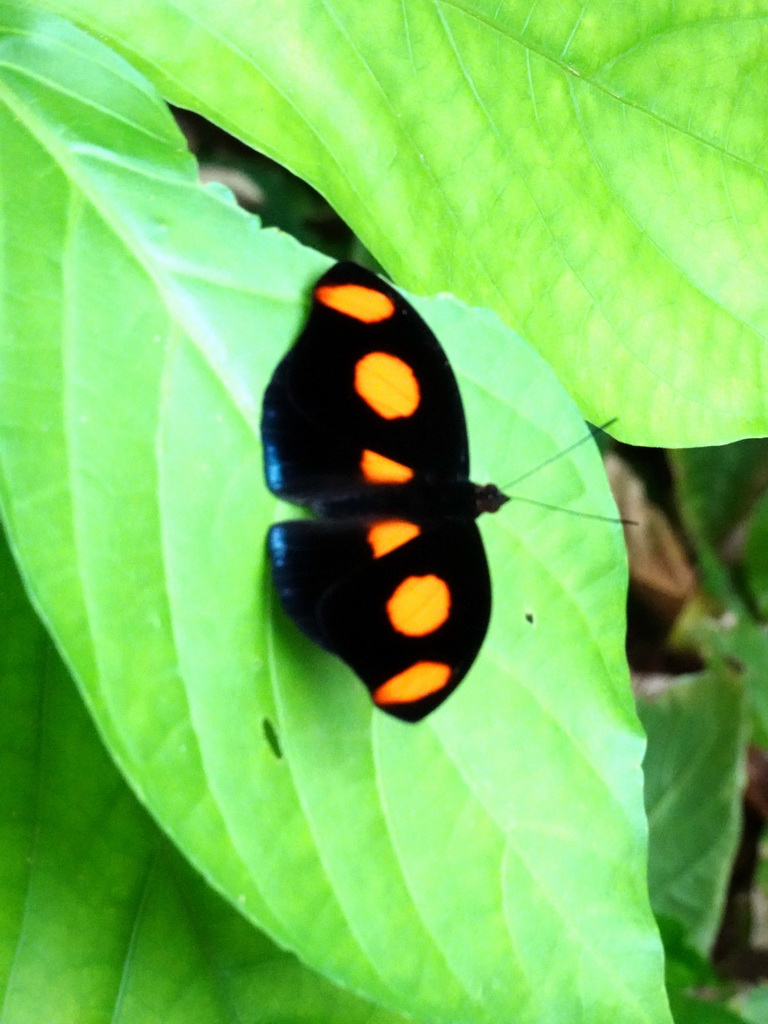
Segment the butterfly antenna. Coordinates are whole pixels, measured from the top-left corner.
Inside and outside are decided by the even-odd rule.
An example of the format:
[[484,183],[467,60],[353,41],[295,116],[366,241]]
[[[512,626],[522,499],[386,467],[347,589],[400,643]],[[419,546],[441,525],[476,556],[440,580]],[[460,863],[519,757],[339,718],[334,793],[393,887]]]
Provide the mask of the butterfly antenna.
[[[501,491],[505,492],[539,471],[595,437],[596,433],[607,429],[616,422],[617,416],[598,426],[591,426],[588,433],[567,447],[521,475],[503,487]],[[604,516],[561,507],[518,495],[509,495],[509,500],[522,502],[549,510],[562,512],[569,515],[600,521],[612,523],[619,523],[626,526],[635,526],[639,525],[637,521],[628,519]]]
[[549,510],[557,511],[574,516],[611,523],[619,523],[623,525],[638,526],[638,522],[634,520],[606,516],[569,509],[521,496],[513,495],[509,497],[509,501],[519,501]]
[[505,485],[500,489],[505,492],[510,488],[514,487],[523,481],[582,445],[595,437],[596,432],[605,430],[616,422],[618,417],[614,417],[599,426],[590,426],[589,432],[573,443],[519,476]]

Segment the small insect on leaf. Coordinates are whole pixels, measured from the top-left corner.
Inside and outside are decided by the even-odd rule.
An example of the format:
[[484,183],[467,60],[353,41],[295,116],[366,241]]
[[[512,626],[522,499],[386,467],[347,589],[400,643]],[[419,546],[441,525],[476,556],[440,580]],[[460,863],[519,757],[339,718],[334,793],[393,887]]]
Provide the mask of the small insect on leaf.
[[272,752],[277,759],[282,759],[283,755],[278,735],[270,719],[264,717],[262,724],[265,738]]

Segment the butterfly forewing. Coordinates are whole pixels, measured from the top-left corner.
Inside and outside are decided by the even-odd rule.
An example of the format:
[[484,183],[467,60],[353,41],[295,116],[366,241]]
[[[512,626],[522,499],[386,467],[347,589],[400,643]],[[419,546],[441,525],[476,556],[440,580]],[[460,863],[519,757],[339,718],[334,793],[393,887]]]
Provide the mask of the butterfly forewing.
[[[399,293],[369,272],[351,263],[338,263],[315,285],[309,319],[297,342],[279,366],[265,395],[262,431],[269,488],[286,499],[305,503],[315,495],[378,483],[402,483],[420,476],[449,480],[468,479],[468,447],[463,411],[456,380],[442,349],[427,325]],[[380,296],[380,308],[368,308],[359,295]]]

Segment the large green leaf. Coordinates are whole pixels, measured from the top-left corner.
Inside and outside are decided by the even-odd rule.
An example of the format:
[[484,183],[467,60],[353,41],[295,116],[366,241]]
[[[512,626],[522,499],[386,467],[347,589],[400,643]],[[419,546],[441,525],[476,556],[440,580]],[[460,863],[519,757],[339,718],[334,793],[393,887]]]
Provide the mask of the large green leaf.
[[765,353],[768,330],[768,205],[765,143],[768,125],[768,0],[662,0],[634,5],[601,0],[500,3],[495,0],[325,0],[282,0],[278,5],[236,0],[135,0],[130,4],[106,4],[99,0],[47,0],[45,7],[67,15],[112,43],[152,78],[172,101],[199,111],[285,164],[325,194],[399,283],[423,293],[445,288],[468,301],[490,306],[540,348],[593,423],[617,416],[616,435],[640,444],[702,445],[767,433]]
[[[491,629],[481,656],[459,692],[425,723],[412,728],[372,710],[361,686],[333,659],[304,642],[274,609],[264,565],[264,530],[285,512],[264,488],[258,432],[261,389],[302,322],[307,286],[328,262],[277,232],[266,232],[219,193],[201,189],[171,118],[142,79],[104,47],[63,23],[5,8],[0,16],[0,186],[4,195],[0,303],[0,492],[6,523],[37,606],[73,670],[113,755],[158,821],[213,884],[264,930],[318,970],[385,1006],[427,1022],[666,1022],[659,943],[647,905],[640,764],[643,748],[628,689],[623,652],[624,560],[620,529],[512,503],[482,526],[493,568],[496,601]],[[542,359],[494,317],[445,299],[417,303],[449,351],[465,398],[476,478],[505,480],[562,450],[585,428]],[[591,512],[612,510],[600,462],[591,446],[582,446],[525,483],[530,496]]]
[[309,971],[254,929],[195,875],[153,824],[111,764],[50,641],[28,603],[4,540],[0,535],[0,692],[5,713],[0,721],[0,1010],[3,1024],[237,1024],[294,1024],[301,1019],[318,1024],[401,1024],[405,1019],[374,1008]]
[[682,679],[658,698],[639,701],[639,712],[649,738],[644,764],[647,808],[650,828],[649,881],[652,904],[656,912],[673,918],[684,924],[690,941],[702,951],[708,950],[714,940],[720,919],[731,867],[739,839],[745,751],[743,689],[737,679],[714,673]]

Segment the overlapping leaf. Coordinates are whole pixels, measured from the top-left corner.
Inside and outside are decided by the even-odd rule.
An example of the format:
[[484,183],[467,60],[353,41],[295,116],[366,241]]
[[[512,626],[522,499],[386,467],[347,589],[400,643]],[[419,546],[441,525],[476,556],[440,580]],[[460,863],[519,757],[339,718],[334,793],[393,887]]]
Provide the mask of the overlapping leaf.
[[615,430],[621,438],[641,444],[687,445],[717,443],[767,432],[765,351],[768,332],[768,201],[765,142],[768,125],[768,0],[664,0],[636,5],[597,0],[564,4],[559,0],[499,4],[494,0],[322,0],[281,0],[280,5],[254,5],[246,0],[139,0],[129,5],[87,0],[46,0],[45,7],[70,16],[129,56],[173,101],[201,112],[287,165],[326,195],[396,280],[423,293],[446,289],[469,301],[492,307],[545,354],[588,418],[597,423],[619,415]]

